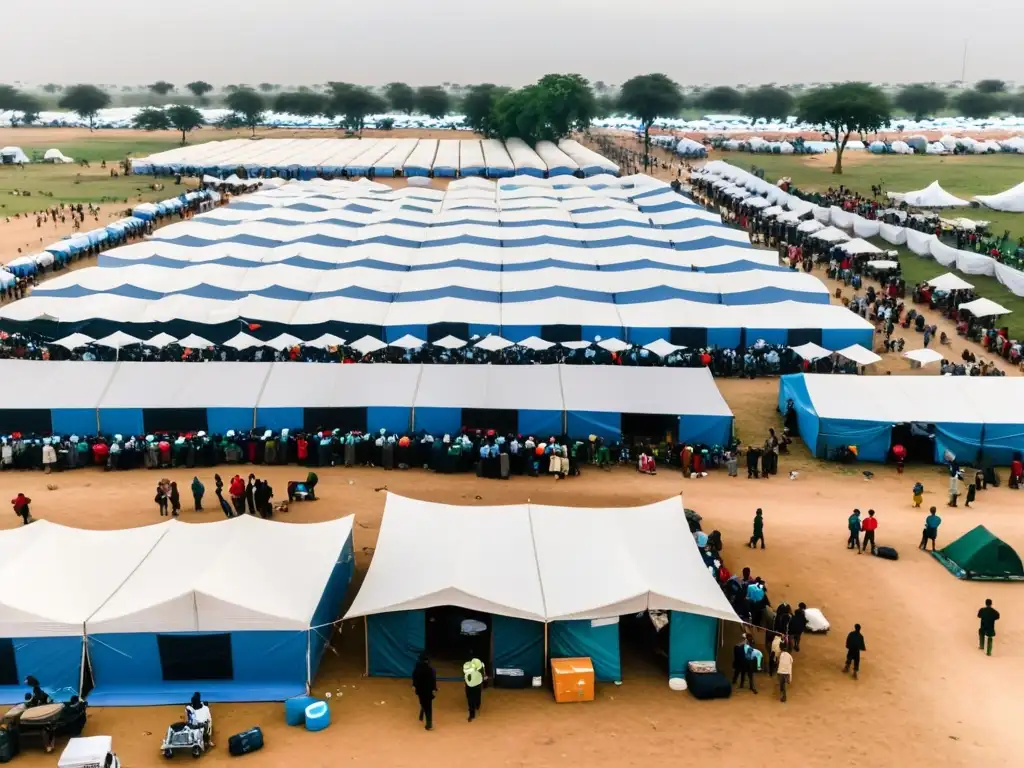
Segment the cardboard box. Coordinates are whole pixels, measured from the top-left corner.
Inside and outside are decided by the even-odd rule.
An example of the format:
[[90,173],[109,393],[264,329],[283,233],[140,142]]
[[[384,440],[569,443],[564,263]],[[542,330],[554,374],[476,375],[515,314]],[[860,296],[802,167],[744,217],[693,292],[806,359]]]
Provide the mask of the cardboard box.
[[592,660],[588,657],[551,659],[551,666],[554,696],[557,703],[582,702],[594,701],[595,691],[595,675]]

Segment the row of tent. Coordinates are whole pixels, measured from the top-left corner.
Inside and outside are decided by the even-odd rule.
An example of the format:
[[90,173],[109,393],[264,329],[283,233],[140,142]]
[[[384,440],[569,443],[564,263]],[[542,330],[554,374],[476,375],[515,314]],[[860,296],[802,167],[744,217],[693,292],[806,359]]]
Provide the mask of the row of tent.
[[[527,680],[545,674],[548,657],[591,657],[597,681],[621,682],[619,617],[663,611],[667,615],[669,677],[684,677],[689,662],[714,660],[718,654],[720,621],[740,621],[706,565],[689,530],[680,497],[638,507],[616,508],[551,507],[527,504],[492,507],[463,507],[419,501],[389,493],[371,565],[346,619],[366,617],[367,674],[407,678],[420,652],[433,650],[426,628],[441,608],[482,619],[489,635],[493,669],[520,669]],[[480,542],[502,542],[498,548]]]
[[731,435],[733,416],[706,368],[535,365],[521,366],[449,365],[306,365],[286,363],[213,363],[0,361],[0,433],[140,435],[168,431],[221,433],[258,427],[311,431],[324,427],[367,433],[383,429],[400,434],[421,431],[437,436],[457,433],[463,427],[488,428],[543,437],[565,434],[584,439],[592,433],[613,442],[624,434],[665,435],[708,445],[726,445]]
[[0,532],[0,574],[17,588],[5,591],[0,606],[0,703],[23,703],[25,677],[36,676],[57,700],[65,701],[91,680],[90,704],[125,706],[184,703],[199,689],[209,701],[273,701],[307,693],[330,637],[354,571],[352,537],[353,517],[304,525],[276,523],[246,516],[196,525],[176,521],[115,531],[80,530],[39,519],[31,525]]
[[340,139],[265,139],[257,142],[241,139],[212,142],[170,150],[132,161],[133,173],[163,175],[177,173],[220,175],[243,169],[248,176],[263,175],[302,179],[330,176],[362,177],[371,175],[385,177],[401,176],[474,177],[502,178],[523,175],[542,178],[579,175],[618,174],[619,166],[573,139],[563,139],[557,144],[544,140],[531,147],[521,139],[510,139],[506,142],[494,139],[439,140],[435,139]]
[[883,463],[897,441],[914,454],[942,463],[948,451],[960,462],[977,466],[1008,465],[1017,454],[1024,454],[1024,381],[1016,377],[917,376],[891,377],[863,377],[800,374],[781,377],[778,401],[783,413],[791,400],[798,418],[799,436],[818,458],[829,458],[837,448],[856,446],[859,460]]

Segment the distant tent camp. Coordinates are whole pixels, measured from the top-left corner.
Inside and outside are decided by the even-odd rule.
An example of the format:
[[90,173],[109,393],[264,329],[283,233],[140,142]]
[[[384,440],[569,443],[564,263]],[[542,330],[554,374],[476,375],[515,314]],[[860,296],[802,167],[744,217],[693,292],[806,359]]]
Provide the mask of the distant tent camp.
[[998,538],[983,526],[979,525],[941,550],[932,554],[957,578],[996,581],[1007,581],[1024,580],[1024,567],[1019,556],[1012,547]]

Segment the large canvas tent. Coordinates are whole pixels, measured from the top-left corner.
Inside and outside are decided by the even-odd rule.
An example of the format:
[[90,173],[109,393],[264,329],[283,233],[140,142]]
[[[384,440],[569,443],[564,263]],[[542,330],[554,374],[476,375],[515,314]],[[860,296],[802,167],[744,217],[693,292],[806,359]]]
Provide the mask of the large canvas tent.
[[681,674],[689,660],[715,659],[718,620],[739,620],[704,564],[685,519],[679,497],[632,509],[582,509],[528,505],[472,508],[418,501],[389,494],[373,559],[365,580],[345,618],[365,617],[367,624],[367,673],[374,675],[408,677],[418,654],[428,646],[428,611],[455,607],[482,618],[490,633],[493,667],[521,669],[528,676],[542,675],[548,656],[592,656],[599,681],[621,681],[617,619],[619,615],[657,609],[687,616],[670,624],[669,665],[671,674]]
[[817,457],[826,458],[841,446],[857,446],[859,460],[885,462],[893,443],[898,441],[919,457],[941,462],[948,449],[963,463],[1008,465],[1015,453],[1024,451],[1024,380],[1008,377],[927,377],[919,376],[869,377],[796,374],[780,378],[779,407],[783,413],[791,399],[797,414],[800,436]]
[[997,537],[981,524],[974,528],[941,550],[932,554],[952,573],[959,578],[970,580],[1005,581],[1024,581],[1024,567],[1019,556],[1011,546]]
[[89,435],[97,433],[97,408],[117,367],[115,363],[95,363],[84,366],[76,362],[56,361],[30,361],[9,359],[0,361],[0,434],[19,432],[27,434],[67,434]]
[[328,522],[300,525],[271,522],[245,516],[196,526],[175,521],[152,527],[162,533],[157,544],[85,623],[89,661],[96,687],[90,695],[91,703],[116,706],[168,704],[187,701],[196,689],[209,701],[278,701],[307,692],[330,637],[354,569],[351,516]]

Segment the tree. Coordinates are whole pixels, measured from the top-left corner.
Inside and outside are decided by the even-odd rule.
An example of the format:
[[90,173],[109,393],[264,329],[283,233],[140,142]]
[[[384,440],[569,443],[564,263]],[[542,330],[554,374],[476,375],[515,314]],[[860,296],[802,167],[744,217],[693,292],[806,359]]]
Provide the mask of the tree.
[[997,79],[984,79],[975,84],[975,88],[978,92],[986,94],[1000,94],[1006,92],[1006,84],[1004,81]]
[[394,128],[395,122],[394,118],[386,117],[386,118],[377,119],[375,127],[377,130],[384,131],[390,131]]
[[166,113],[170,126],[182,133],[182,144],[186,144],[186,139],[187,133],[201,126],[205,123],[202,113],[193,107],[188,105],[174,105],[167,108]]
[[447,91],[439,86],[424,86],[416,89],[415,98],[416,107],[419,112],[435,119],[440,119],[449,114],[451,106],[451,98]]
[[89,84],[78,84],[65,89],[62,97],[58,103],[58,107],[77,113],[82,120],[87,120],[91,131],[93,130],[95,118],[100,110],[108,107],[112,101],[110,95],[96,86]]
[[326,110],[329,115],[343,116],[343,125],[350,130],[361,132],[369,115],[386,111],[387,103],[383,98],[365,87],[339,82],[330,82],[329,86],[331,91]]
[[61,90],[62,90],[62,86],[58,84],[52,83],[48,83],[43,86],[44,91],[49,94],[54,94]]
[[988,92],[975,89],[962,91],[953,98],[953,104],[964,117],[973,118],[987,118],[998,112],[1003,105],[1003,94]]
[[595,105],[594,116],[598,118],[605,118],[615,115],[618,107],[618,102],[616,97],[609,95],[600,95],[595,98]]
[[764,85],[743,94],[742,108],[745,114],[753,119],[760,119],[782,121],[789,117],[792,113],[795,101],[791,93],[779,87],[768,85]]
[[407,114],[411,114],[415,109],[417,104],[416,93],[413,88],[405,83],[397,82],[393,82],[386,85],[384,90],[385,96],[393,110]]
[[545,129],[542,111],[544,100],[539,88],[536,84],[505,93],[495,102],[490,119],[492,132],[497,137],[503,139],[518,137],[531,144],[541,140],[549,140],[553,138]]
[[464,117],[464,123],[473,131],[486,137],[491,137],[495,135],[495,128],[493,119],[494,107],[501,98],[509,89],[488,83],[470,86],[462,101],[461,107]]
[[269,93],[279,89],[278,85],[267,82],[259,83],[258,89],[263,93]]
[[237,89],[227,95],[225,102],[227,106],[243,125],[251,129],[253,137],[255,135],[256,127],[262,123],[266,106],[263,96],[255,91],[248,89]]
[[308,91],[304,92],[299,91],[291,92],[281,92],[274,100],[274,111],[282,113],[289,113],[307,117],[325,114],[328,100],[324,95]]
[[704,109],[714,112],[734,112],[739,110],[743,104],[743,96],[737,89],[727,86],[718,86],[703,91],[698,100],[699,105]]
[[896,106],[903,110],[915,119],[919,121],[928,116],[933,115],[940,111],[947,104],[947,96],[944,91],[931,85],[921,84],[913,84],[905,87],[898,93],[895,99]]
[[213,89],[212,85],[204,81],[194,81],[187,84],[186,87],[196,98],[200,105],[206,105],[206,94],[210,93]]
[[163,130],[169,130],[172,126],[167,112],[162,109],[153,107],[149,107],[143,109],[134,116],[132,123],[134,128],[138,130],[154,131]]
[[175,86],[168,82],[161,80],[148,86],[148,89],[152,92],[162,97],[175,90]]
[[888,98],[881,89],[866,83],[850,82],[820,87],[806,94],[799,102],[797,113],[798,121],[816,126],[822,131],[824,140],[834,142],[836,149],[836,159],[833,169],[834,174],[842,174],[842,155],[851,135],[856,132],[864,139],[865,134],[876,132],[891,120],[891,108]]
[[684,99],[677,83],[663,73],[652,73],[631,78],[621,85],[618,104],[622,111],[641,121],[644,132],[645,158],[645,166],[650,154],[650,141],[649,130],[654,121],[660,117],[674,116],[683,107]]
[[16,127],[19,121],[28,124],[35,122],[42,108],[42,104],[35,96],[8,85],[0,85],[0,111],[9,111],[13,113],[21,113],[20,117],[12,114],[11,119],[12,127]]
[[1007,100],[1005,105],[1007,110],[1012,114],[1017,115],[1024,114],[1024,92],[1019,91],[1015,93],[1007,96]]
[[594,116],[595,106],[595,97],[588,80],[578,74],[550,74],[544,76],[537,84],[542,100],[541,109],[549,135],[552,140],[562,138],[575,131],[584,131],[588,129]]

